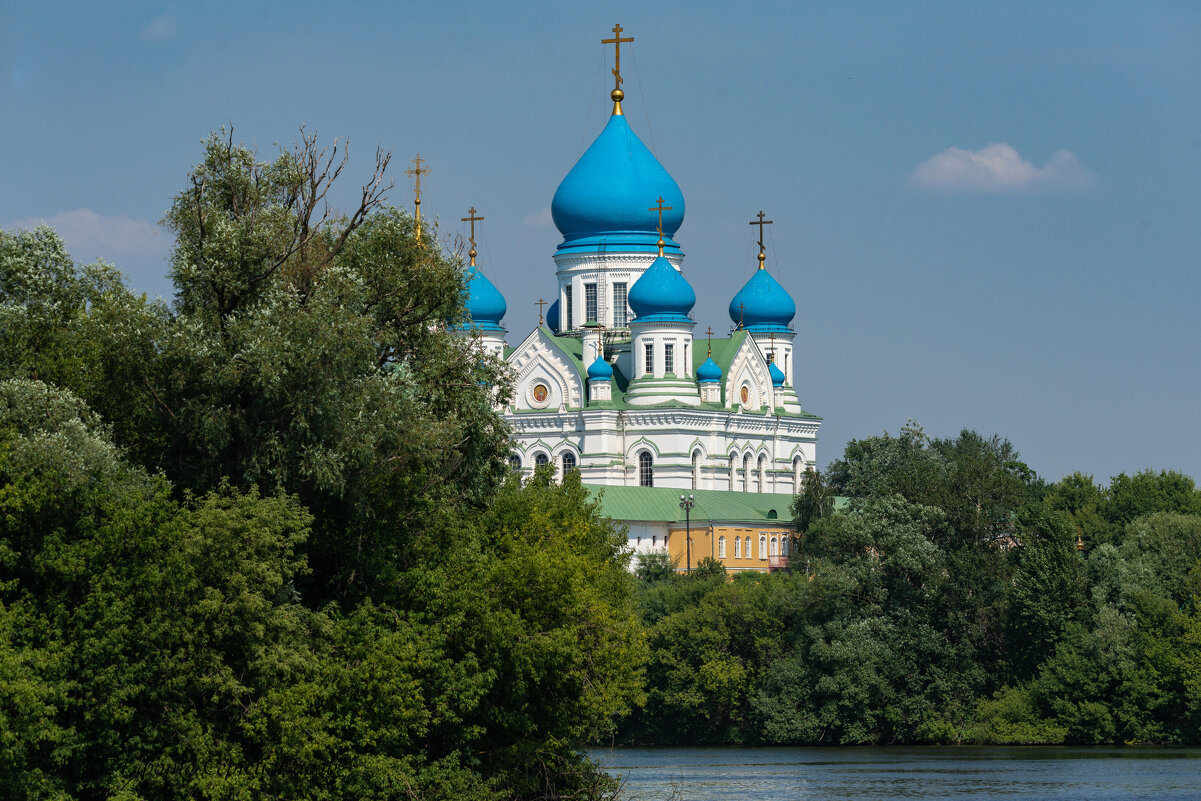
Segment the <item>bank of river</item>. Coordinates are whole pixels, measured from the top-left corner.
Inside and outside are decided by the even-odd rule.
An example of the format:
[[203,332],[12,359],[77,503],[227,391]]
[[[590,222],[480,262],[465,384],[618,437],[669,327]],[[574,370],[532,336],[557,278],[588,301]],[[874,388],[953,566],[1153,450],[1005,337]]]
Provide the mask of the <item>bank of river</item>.
[[676,798],[690,801],[772,801],[791,799],[971,799],[975,801],[1046,799],[1053,801],[1094,801],[1143,799],[1161,801],[1201,800],[1201,749],[1006,747],[836,748],[726,748],[645,748],[589,749],[588,754],[625,782],[625,797],[654,801]]

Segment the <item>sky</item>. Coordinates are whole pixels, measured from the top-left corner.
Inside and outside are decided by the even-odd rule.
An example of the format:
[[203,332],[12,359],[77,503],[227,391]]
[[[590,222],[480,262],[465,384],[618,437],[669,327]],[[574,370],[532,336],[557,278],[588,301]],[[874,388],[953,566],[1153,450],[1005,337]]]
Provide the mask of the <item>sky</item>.
[[122,268],[133,288],[171,300],[167,260],[173,240],[158,224],[202,153],[200,140],[225,125],[266,160],[296,141],[301,124],[327,142],[349,143],[350,163],[334,198],[346,210],[370,173],[377,145],[394,153],[392,203],[412,208],[407,163],[418,151],[428,164],[423,206],[449,249],[467,230],[459,219],[475,206],[481,267],[507,298],[509,343],[518,343],[537,322],[536,299],[555,294],[553,250],[561,240],[548,215],[555,188],[603,126],[610,108],[612,49],[600,43],[616,22],[636,41],[622,51],[626,112],[633,128],[680,185],[688,210],[678,235],[686,276],[695,288],[697,330],[729,331],[728,302],[756,268],[754,214],[767,213],[768,268],[797,301],[797,389],[804,408],[822,416],[818,464],[840,457],[847,440],[898,430],[912,417],[932,436],[954,436],[965,427],[1007,438],[1048,481],[1080,469],[1102,482],[1121,471],[1173,468],[1201,479],[1201,197],[1201,5],[1183,2],[987,2],[531,3],[441,2],[36,3],[0,1],[0,228],[53,224],[81,264],[102,256]]

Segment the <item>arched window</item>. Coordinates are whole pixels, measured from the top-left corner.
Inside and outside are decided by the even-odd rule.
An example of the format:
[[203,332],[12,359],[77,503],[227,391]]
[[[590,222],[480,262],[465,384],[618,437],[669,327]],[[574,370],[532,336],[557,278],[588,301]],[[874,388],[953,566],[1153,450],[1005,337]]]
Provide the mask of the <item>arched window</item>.
[[752,558],[752,541],[750,536],[746,536],[744,539],[744,547],[743,554],[744,558],[748,559]]
[[729,462],[728,466],[729,470],[729,491],[734,492],[736,489],[736,479],[737,473],[736,462],[736,458],[734,454],[729,455]]
[[701,454],[699,450],[695,450],[692,455],[692,489],[699,489],[700,479],[700,474]]
[[764,560],[767,558],[767,539],[765,535],[760,535],[759,542],[759,559]]
[[748,454],[744,456],[743,463],[743,492],[751,492],[751,456]]
[[777,536],[772,536],[770,542],[770,556],[779,556],[779,544]]
[[761,493],[765,492],[766,486],[766,455],[760,455],[758,462],[757,490]]
[[720,536],[718,542],[718,557],[722,559],[726,558],[726,539],[724,536]]
[[537,468],[545,466],[549,463],[549,458],[547,454],[540,451],[535,456],[535,467]]
[[639,470],[639,480],[640,486],[649,487],[653,487],[653,459],[650,452],[645,450],[640,452],[638,456]]
[[802,472],[801,465],[802,463],[800,457],[796,457],[793,461],[794,481],[794,494],[800,494],[802,489]]
[[564,477],[570,471],[575,470],[577,466],[576,457],[574,453],[570,452],[564,452],[561,458],[562,469]]
[[508,458],[509,465],[512,470],[517,471],[521,470],[521,461],[519,456],[515,454],[511,454]]
[[787,535],[781,536],[781,552],[783,556],[789,556],[790,552],[790,545],[791,537]]
[[741,558],[741,541],[739,537],[733,537],[734,553],[734,558]]

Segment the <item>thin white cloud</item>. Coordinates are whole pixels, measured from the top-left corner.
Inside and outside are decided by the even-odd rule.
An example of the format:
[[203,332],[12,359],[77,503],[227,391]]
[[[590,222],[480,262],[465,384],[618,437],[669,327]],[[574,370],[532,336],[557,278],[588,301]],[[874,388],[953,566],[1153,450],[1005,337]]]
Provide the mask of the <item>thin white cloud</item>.
[[1080,164],[1075,155],[1066,150],[1056,151],[1043,167],[1037,167],[1025,159],[1008,143],[994,143],[975,151],[952,147],[936,154],[916,167],[909,177],[910,185],[918,188],[951,193],[1018,193],[1084,191],[1097,185],[1097,176]]
[[176,32],[176,24],[170,14],[165,13],[154,18],[141,30],[142,40],[159,42],[174,39]]
[[78,261],[86,262],[101,257],[115,261],[126,258],[165,255],[170,247],[173,238],[162,233],[159,227],[145,220],[138,220],[123,215],[103,216],[87,208],[59,213],[47,218],[28,218],[4,224],[5,229],[32,229],[43,224],[53,227],[63,239],[69,253]]
[[522,223],[529,226],[543,228],[553,225],[553,221],[550,208],[548,207],[529,215],[523,218]]

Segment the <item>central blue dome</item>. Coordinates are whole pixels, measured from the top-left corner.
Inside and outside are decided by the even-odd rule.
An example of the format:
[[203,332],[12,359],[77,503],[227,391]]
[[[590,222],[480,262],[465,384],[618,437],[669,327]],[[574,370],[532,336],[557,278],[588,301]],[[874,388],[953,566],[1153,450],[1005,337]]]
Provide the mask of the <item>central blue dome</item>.
[[481,273],[474,265],[467,268],[467,292],[466,307],[474,324],[483,330],[503,330],[500,324],[507,310],[507,305],[503,296],[486,276]]
[[671,265],[665,257],[659,255],[630,288],[628,295],[628,305],[634,312],[636,321],[654,317],[659,319],[686,318],[696,302],[695,292],[683,275]]
[[658,212],[648,211],[660,197],[671,210],[663,213],[665,249],[679,253],[679,246],[671,239],[682,223],[686,206],[678,185],[631,129],[623,114],[613,114],[600,134],[559,185],[550,207],[554,223],[564,237],[559,251],[595,251],[603,248],[636,251],[656,251]]
[[796,306],[790,294],[761,266],[729,303],[729,316],[735,324],[741,323],[743,327],[752,331],[790,331],[789,326],[796,313]]

